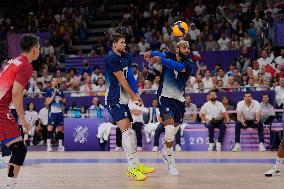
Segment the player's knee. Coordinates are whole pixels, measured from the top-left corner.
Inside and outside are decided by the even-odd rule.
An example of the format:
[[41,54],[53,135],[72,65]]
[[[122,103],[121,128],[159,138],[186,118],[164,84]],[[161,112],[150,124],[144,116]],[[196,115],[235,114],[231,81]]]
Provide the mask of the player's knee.
[[10,163],[20,166],[22,166],[24,162],[27,152],[27,149],[24,143],[22,142],[24,141],[21,141],[14,143],[9,146],[9,148],[12,152],[12,157],[11,155]]
[[169,125],[165,126],[165,135],[164,137],[166,142],[172,142],[174,140],[175,134],[175,129],[174,125]]
[[162,120],[164,126],[171,125],[175,124],[174,123],[174,120],[172,116],[173,115],[168,114],[164,114],[161,116]]

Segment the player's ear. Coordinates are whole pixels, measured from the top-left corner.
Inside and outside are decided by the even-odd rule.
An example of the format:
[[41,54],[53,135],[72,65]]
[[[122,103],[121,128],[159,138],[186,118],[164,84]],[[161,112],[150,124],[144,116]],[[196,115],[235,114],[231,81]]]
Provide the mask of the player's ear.
[[176,53],[179,53],[179,48],[177,46],[176,51]]

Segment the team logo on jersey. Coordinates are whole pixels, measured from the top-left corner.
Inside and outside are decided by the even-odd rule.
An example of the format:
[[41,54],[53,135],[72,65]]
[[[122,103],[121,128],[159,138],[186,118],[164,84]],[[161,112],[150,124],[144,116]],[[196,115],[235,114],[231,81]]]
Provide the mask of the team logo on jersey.
[[87,140],[88,135],[89,137],[88,129],[89,128],[78,125],[75,129],[75,131],[73,135],[74,137],[74,142],[76,143],[78,142],[82,144],[86,142]]

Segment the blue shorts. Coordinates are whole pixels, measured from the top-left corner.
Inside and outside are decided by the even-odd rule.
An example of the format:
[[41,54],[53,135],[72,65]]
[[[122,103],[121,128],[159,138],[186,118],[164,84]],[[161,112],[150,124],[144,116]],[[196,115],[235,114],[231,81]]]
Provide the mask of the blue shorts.
[[183,119],[185,111],[185,103],[178,100],[161,96],[159,98],[158,108],[159,107],[161,117],[163,117],[163,114],[167,114],[172,116],[174,120],[175,123],[181,124],[183,121]]
[[113,122],[115,122],[115,123],[121,120],[128,118],[130,122],[132,122],[132,118],[128,105],[123,104],[119,104],[119,103],[117,104],[112,104],[108,105],[108,110],[111,116],[112,116]]
[[51,113],[50,111],[48,118],[48,125],[56,126],[60,126],[63,125],[64,121],[64,117],[63,112],[55,113]]

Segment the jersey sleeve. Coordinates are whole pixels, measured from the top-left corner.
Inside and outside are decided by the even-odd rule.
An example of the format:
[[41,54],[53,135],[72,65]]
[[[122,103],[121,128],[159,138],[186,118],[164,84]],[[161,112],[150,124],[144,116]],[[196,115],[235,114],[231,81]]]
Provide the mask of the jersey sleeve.
[[164,58],[162,58],[162,61],[161,61],[164,66],[170,69],[173,69],[178,71],[181,72],[185,67],[182,63],[176,62],[176,61]]
[[45,94],[46,97],[51,97],[52,95],[51,90],[47,90]]
[[167,55],[164,53],[162,53],[158,51],[152,51],[150,52],[151,56],[151,57],[158,56],[162,58],[166,58]]
[[18,69],[17,73],[16,74],[15,81],[16,81],[22,85],[23,87],[24,88],[25,88],[32,74],[33,70],[32,66],[30,65],[22,64]]
[[106,66],[107,70],[108,70],[113,73],[114,72],[121,71],[120,66],[119,68],[119,63],[118,59],[114,56],[108,56],[106,60]]

